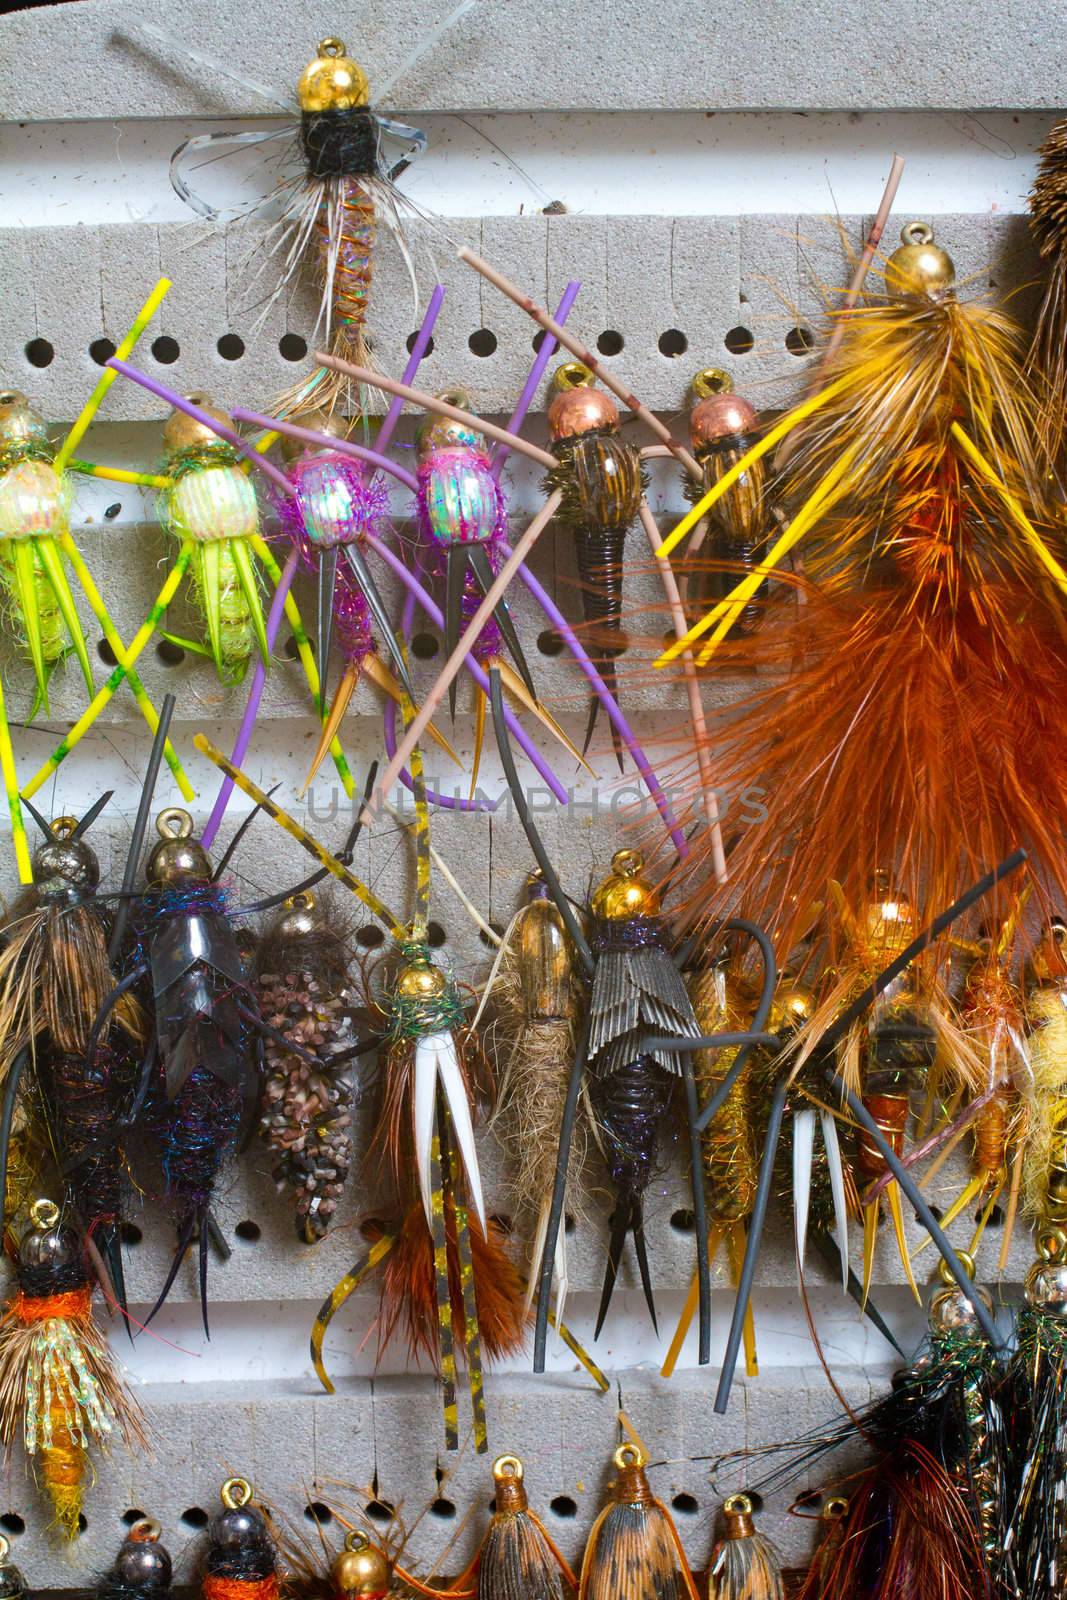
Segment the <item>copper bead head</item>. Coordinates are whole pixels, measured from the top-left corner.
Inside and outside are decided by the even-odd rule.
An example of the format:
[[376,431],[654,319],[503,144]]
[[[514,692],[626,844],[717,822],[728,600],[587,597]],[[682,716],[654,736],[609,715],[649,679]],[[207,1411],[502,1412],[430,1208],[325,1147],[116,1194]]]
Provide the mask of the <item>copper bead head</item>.
[[721,440],[750,433],[756,427],[757,411],[748,401],[732,392],[723,392],[699,400],[692,410],[690,417],[690,435],[692,447],[696,451],[713,446]]
[[586,380],[562,386],[550,404],[547,417],[551,438],[555,441],[576,437],[593,432],[614,432],[619,427],[619,410],[612,397]]
[[[348,421],[340,414],[319,409],[298,414],[289,419],[293,424],[333,439],[346,440],[348,433]],[[325,443],[318,444],[283,434],[280,443],[282,458],[288,464],[304,455],[328,451],[329,445]]]

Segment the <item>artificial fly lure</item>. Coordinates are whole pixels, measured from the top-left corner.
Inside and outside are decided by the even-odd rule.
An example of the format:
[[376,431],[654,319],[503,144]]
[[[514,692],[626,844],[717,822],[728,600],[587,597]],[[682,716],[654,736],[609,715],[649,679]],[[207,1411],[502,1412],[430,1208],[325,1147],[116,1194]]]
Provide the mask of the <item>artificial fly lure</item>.
[[[702,615],[707,606],[723,599],[739,578],[752,570],[766,542],[769,525],[763,462],[757,462],[736,480],[731,490],[701,524],[687,550],[686,612]],[[686,475],[684,491],[694,504],[724,476],[748,450],[758,433],[758,413],[748,401],[734,393],[731,376],[723,370],[711,368],[697,372],[690,387],[697,400],[690,412],[690,442],[702,474],[698,481]],[[734,630],[744,638],[758,630],[762,621],[762,607],[751,601],[740,614]]]
[[[974,1254],[997,1204],[1007,1194],[998,1270],[1005,1271],[1024,1177],[1033,1175],[1035,1164],[1028,1154],[1031,1121],[1052,1135],[1052,1125],[1035,1112],[1046,1088],[1056,1089],[1053,1080],[1039,1086],[1033,1068],[1024,1017],[1025,1000],[1011,972],[1020,919],[1030,892],[1029,885],[1019,896],[995,936],[984,927],[976,940],[955,939],[954,948],[962,954],[966,972],[957,1008],[958,1026],[981,1065],[984,1081],[959,1114],[950,1117],[908,1162],[941,1147],[923,1180],[928,1183],[968,1128],[973,1127],[973,1174],[954,1201],[942,1211],[942,1227],[947,1227],[974,1202],[978,1203],[978,1225],[969,1250]],[[1056,954],[1051,927],[1046,930],[1047,952],[1039,952],[1030,971],[1037,1015],[1047,995],[1036,998],[1041,988],[1034,966],[1049,980],[1053,977],[1048,958]],[[1040,1198],[1047,1185],[1038,1177],[1033,1198]],[[948,1103],[954,1108],[961,1096],[958,1084]]]
[[1027,1125],[1022,1160],[1022,1183],[1025,1214],[1038,1225],[1067,1228],[1067,923],[1055,917],[1048,922],[1025,970],[1024,1016],[1029,1070],[1026,1081]]
[[[744,1465],[752,1490],[774,1490],[803,1474],[808,1479],[842,1447],[861,1439],[875,1452],[875,1461],[841,1480],[848,1499],[832,1549],[802,1591],[807,1600],[832,1600],[841,1595],[862,1594],[876,1600],[897,1600],[900,1595],[956,1600],[1043,1593],[1039,1587],[1013,1588],[1011,1580],[1011,1493],[1001,1372],[996,1355],[962,1291],[942,1271],[942,1282],[930,1298],[928,1339],[912,1363],[896,1376],[890,1393],[869,1406],[790,1443],[724,1457],[715,1463],[715,1475],[725,1463]],[[784,1455],[782,1465],[754,1479],[750,1469],[754,1458]],[[987,1292],[978,1290],[987,1309],[992,1305]],[[960,1261],[973,1273],[973,1263],[965,1255]]]
[[193,818],[180,808],[166,808],[157,817],[158,840],[145,863],[146,888],[135,914],[137,945],[134,962],[100,1007],[88,1051],[90,1061],[111,1011],[147,978],[154,1020],[128,1117],[137,1126],[142,1116],[154,1134],[165,1196],[175,1209],[178,1240],[171,1266],[150,1317],[164,1304],[194,1238],[199,1244],[199,1289],[204,1327],[208,1333],[207,1284],[210,1203],[225,1158],[253,1128],[259,1102],[262,1040],[284,1041],[285,1049],[317,1066],[316,1058],[291,1037],[278,1033],[264,1022],[231,923],[226,891],[216,881],[206,850],[193,835]]
[[[966,1089],[977,1094],[984,1085],[983,1063],[964,1032],[955,1023],[937,985],[925,979],[916,966],[909,966],[879,995],[869,1014],[852,1022],[837,1045],[836,1058],[843,1083],[859,1095],[896,1155],[902,1155],[913,1089],[923,1086],[948,1094]],[[913,906],[885,872],[875,872],[860,907],[850,907],[840,885],[831,879],[830,896],[836,916],[829,924],[828,962],[830,977],[809,1021],[796,1037],[795,1070],[821,1057],[820,1043],[837,1018],[870,983],[877,970],[900,955],[912,941],[917,927]],[[861,1129],[855,1159],[855,1176],[862,1195],[864,1294],[869,1290],[882,1201],[889,1213],[900,1258],[916,1299],[920,1298],[914,1281],[904,1230],[903,1205],[898,1185],[889,1177],[881,1146]],[[823,1137],[835,1171],[841,1171],[840,1156],[830,1153],[834,1135],[829,1116],[822,1117]],[[839,1241],[847,1252],[847,1211],[843,1201],[838,1207]],[[813,1131],[814,1115],[810,1113],[808,1134]],[[794,1127],[794,1151],[799,1131]]]
[[[627,849],[615,852],[610,870],[591,897],[592,928],[590,945],[596,962],[588,1004],[589,1029],[587,1055],[591,1107],[615,1192],[604,1281],[595,1330],[598,1336],[606,1319],[627,1235],[632,1237],[646,1303],[655,1328],[656,1316],[644,1231],[643,1198],[654,1173],[660,1136],[676,1080],[684,1076],[683,1059],[671,1050],[646,1048],[645,1042],[653,1031],[673,1037],[699,1037],[700,1031],[683,980],[669,952],[659,899],[643,874],[644,862],[639,852]],[[693,1172],[694,1187],[702,1183],[701,1173]]]
[[83,1252],[77,1233],[61,1224],[59,1207],[49,1200],[37,1200],[31,1208],[31,1223],[20,1243],[16,1264],[16,1290],[0,1322],[0,1436],[9,1449],[17,1435],[54,1508],[57,1524],[67,1538],[77,1537],[86,1482],[93,1476],[89,1450],[94,1446],[105,1450],[114,1438],[121,1438],[128,1447],[147,1447],[146,1422],[132,1395],[125,1390],[107,1344],[92,1320],[90,1287],[83,1264]]
[[[483,1006],[491,997],[494,1014],[492,1040],[499,1067],[499,1084],[492,1125],[501,1145],[515,1161],[514,1192],[518,1207],[535,1217],[529,1255],[532,1268],[527,1298],[532,1299],[548,1226],[558,1143],[569,1074],[574,1056],[581,989],[578,956],[568,930],[539,870],[527,878],[526,898],[507,929],[484,992]],[[567,1195],[571,1206],[580,1187],[589,1131],[584,1106],[579,1109],[571,1142]],[[565,1231],[559,1231],[555,1266],[557,1315],[562,1317],[568,1284]]]
[[[168,633],[173,642],[199,655],[209,655],[223,684],[241,682],[256,649],[264,661],[269,658],[261,596],[261,584],[253,559],[261,530],[255,485],[241,466],[238,452],[207,425],[183,411],[175,410],[164,427],[163,441],[169,484],[163,498],[165,524],[185,549],[192,543],[192,589],[204,621],[208,645]],[[190,394],[189,401],[231,430],[233,419],[213,405],[205,394]]]
[[[608,393],[594,387],[593,372],[579,363],[567,362],[553,375],[557,392],[546,413],[553,452],[559,463],[548,475],[545,488],[562,492],[557,517],[574,540],[589,649],[602,679],[615,701],[619,700],[614,661],[628,646],[621,620],[626,534],[637,518],[647,483],[638,447],[621,435],[618,406]],[[595,694],[591,695],[583,750],[588,752],[601,702]],[[613,724],[612,736],[619,765],[623,767],[622,743]]]
[[[403,225],[404,214],[414,210],[393,183],[428,142],[421,131],[371,110],[368,76],[337,37],[320,40],[317,53],[301,74],[296,93],[300,116],[298,139],[303,171],[282,180],[274,197],[281,214],[255,252],[264,258],[253,277],[253,286],[278,256],[282,259],[278,281],[266,294],[256,325],[261,325],[278,302],[288,300],[299,276],[314,263],[322,286],[314,333],[323,332],[334,354],[362,364],[368,355],[366,323],[378,226],[383,223],[400,250],[414,283],[414,268]],[[266,133],[199,135],[183,144],[171,158],[171,181],[180,198],[200,215],[215,221],[219,212],[191,188],[183,173],[186,156],[221,143],[236,145],[292,138],[292,127]],[[275,406],[284,415],[311,405],[329,411],[349,411],[350,388],[344,379],[320,367],[309,379],[295,385]],[[470,10],[477,0],[463,0],[437,26],[428,30],[388,84],[381,87],[383,95]],[[387,166],[382,151],[383,136],[407,146],[403,159]]]
[[[105,372],[63,443],[56,447],[50,440],[46,424],[23,393],[9,388],[0,392],[0,592],[18,645],[33,667],[36,690],[29,720],[41,709],[48,713],[50,677],[69,653],[75,654],[91,697],[95,691],[88,647],[65,567],[69,565],[117,663],[127,663],[127,652],[70,530],[69,517],[71,494],[68,470],[138,482],[154,481],[144,475],[99,467],[75,459],[72,453],[88,428],[115,376]],[[0,763],[11,821],[16,861],[23,885],[32,879],[19,798],[19,789],[3,693],[0,687]],[[118,349],[129,356],[171,285],[161,278]],[[143,718],[154,735],[159,718],[131,662],[124,674]],[[168,741],[164,754],[185,799],[194,794],[176,753]]]
[[726,1535],[716,1546],[711,1558],[708,1581],[708,1600],[785,1600],[785,1588],[780,1561],[772,1542],[757,1529],[754,1520],[754,1502],[747,1494],[735,1494],[722,1504]]
[[522,1461],[515,1455],[503,1455],[493,1462],[494,1502],[491,1522],[477,1554],[469,1568],[477,1571],[477,1600],[563,1600],[564,1586],[571,1595],[578,1590],[578,1581],[539,1518],[529,1507]]
[[698,1594],[679,1534],[665,1505],[653,1495],[645,1470],[646,1459],[636,1444],[626,1442],[613,1453],[616,1476],[609,1487],[610,1500],[598,1516],[589,1533],[582,1564],[579,1593],[581,1600],[698,1600]]
[[[445,586],[445,646],[450,655],[491,587],[502,562],[501,547],[507,539],[507,511],[503,492],[493,472],[484,435],[454,418],[430,414],[420,426],[417,436],[418,476],[417,520],[425,558]],[[511,698],[534,715],[580,763],[583,758],[552,716],[541,706],[506,600],[501,596],[478,638],[473,652],[485,671],[497,668]],[[476,784],[487,699],[481,694],[476,701],[477,729],[472,785]],[[470,403],[465,391],[453,389],[437,398],[466,412]],[[457,685],[454,678],[449,687],[450,709],[455,714]],[[505,644],[515,664],[514,670],[500,653]]]
[[[659,548],[663,559],[777,443],[791,442],[788,475],[771,488],[791,520],[750,575],[658,660],[661,666],[705,638],[699,659],[706,662],[768,577],[785,580],[747,657],[742,639],[732,649],[777,675],[738,706],[715,750],[721,781],[740,789],[751,779],[778,797],[773,816],[774,839],[789,838],[788,853],[773,847],[766,824],[748,826],[734,848],[731,874],[744,883],[750,912],[792,948],[799,919],[832,877],[855,905],[877,861],[890,863],[903,893],[918,908],[947,901],[962,872],[1021,843],[1056,883],[1063,875],[1064,781],[1046,758],[1050,710],[1067,691],[1061,608],[1067,575],[1042,533],[1058,522],[1059,490],[1041,442],[1040,401],[1022,371],[1019,330],[1001,311],[956,297],[954,264],[924,224],[909,224],[885,268],[886,296],[839,314],[844,334],[825,365],[825,386],[773,426],[720,477]],[[699,883],[702,841],[684,867],[689,910],[714,919],[723,891]],[[804,539],[804,577],[781,565]],[[922,795],[922,826],[916,826],[915,795]]]
[[1037,1237],[1037,1258],[1025,1278],[1025,1305],[1018,1318],[1017,1347],[1007,1376],[1006,1401],[1014,1407],[1016,1427],[1013,1443],[1015,1458],[1005,1551],[1016,1582],[1009,1595],[1051,1597],[1062,1591],[1067,1519],[1063,1483],[1067,1454],[1067,1235],[1062,1226],[1042,1227]]
[[[351,1044],[356,1001],[349,972],[351,958],[344,929],[334,910],[309,891],[294,894],[256,945],[255,982],[261,1014],[273,1033],[266,1041],[260,1132],[273,1157],[272,1177],[278,1192],[288,1198],[294,1208],[297,1236],[311,1244],[328,1233],[352,1163],[352,1087],[347,1059],[336,1065],[333,1060]],[[299,1056],[287,1048],[291,1040],[301,1049]]]
[[561,919],[575,947],[589,990],[562,1109],[555,1172],[539,1272],[534,1367],[543,1371],[550,1298],[566,1189],[571,1142],[581,1090],[587,1086],[592,1116],[616,1193],[596,1333],[600,1333],[610,1304],[627,1235],[632,1233],[644,1295],[655,1327],[656,1315],[644,1234],[643,1197],[654,1172],[660,1129],[676,1077],[685,1084],[697,1257],[701,1364],[710,1358],[710,1285],[695,1077],[683,1040],[702,1038],[678,965],[668,949],[668,934],[657,895],[642,875],[643,857],[633,849],[615,852],[611,872],[592,894],[590,938],[585,933],[551,863],[523,794],[503,719],[503,699],[499,675],[492,674],[491,691],[494,731],[506,779],[531,849]]
[[202,1600],[278,1600],[281,1584],[276,1546],[264,1515],[253,1502],[253,1488],[246,1479],[237,1477],[226,1480],[219,1492],[224,1508],[210,1522],[200,1584]]
[[476,1449],[488,1450],[482,1375],[483,1348],[491,1359],[520,1349],[526,1317],[521,1277],[508,1256],[503,1231],[485,1212],[472,1109],[482,1065],[480,1045],[466,1022],[465,1000],[451,975],[436,963],[426,937],[430,882],[429,815],[422,787],[421,759],[412,763],[416,781],[416,892],[413,922],[406,927],[381,899],[199,734],[196,746],[382,922],[392,937],[397,964],[374,1008],[380,1021],[382,1100],[374,1144],[391,1197],[402,1215],[396,1231],[384,1234],[336,1286],[319,1311],[311,1337],[312,1362],[325,1389],[333,1391],[321,1354],[329,1322],[370,1271],[383,1261],[379,1349],[401,1328],[413,1353],[435,1357],[442,1377],[446,1448],[459,1449],[456,1367],[457,1345],[466,1355]]
[[162,1529],[157,1520],[141,1516],[130,1528],[112,1566],[95,1585],[94,1600],[161,1600],[170,1590],[173,1572],[171,1556],[161,1541]]
[[45,839],[32,858],[34,883],[0,931],[0,1069],[4,1077],[3,1109],[0,1118],[0,1176],[6,1182],[12,1128],[18,1106],[27,1100],[27,1084],[32,1084],[30,1123],[40,1123],[64,1188],[66,1203],[102,1279],[105,1273],[120,1304],[125,1302],[120,1244],[123,1180],[122,1117],[147,1030],[147,1020],[133,995],[124,994],[107,1029],[99,1032],[91,1052],[95,1019],[114,987],[105,911],[97,895],[100,875],[99,860],[85,836],[111,795],[106,793],[81,819],[63,816],[50,823],[33,811]]
[[1030,228],[1046,271],[1046,283],[1038,312],[1028,366],[1047,383],[1045,424],[1047,441],[1052,460],[1059,462],[1067,424],[1067,247],[1067,121],[1055,123],[1039,150],[1038,170],[1029,196]]

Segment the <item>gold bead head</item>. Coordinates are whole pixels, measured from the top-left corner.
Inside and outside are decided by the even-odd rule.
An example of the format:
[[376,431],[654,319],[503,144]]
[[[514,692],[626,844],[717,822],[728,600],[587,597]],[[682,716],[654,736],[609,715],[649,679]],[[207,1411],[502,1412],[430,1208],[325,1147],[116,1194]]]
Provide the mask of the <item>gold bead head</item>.
[[391,1580],[389,1565],[384,1553],[359,1530],[353,1530],[346,1538],[344,1550],[336,1557],[332,1569],[332,1578],[335,1591],[338,1595],[383,1596],[389,1591]]
[[145,868],[146,882],[153,887],[176,887],[185,884],[210,881],[212,871],[210,861],[203,847],[198,840],[192,837],[193,823],[190,815],[179,807],[165,809],[156,820],[160,841],[150,853]]
[[397,980],[397,993],[405,999],[424,1000],[435,999],[444,993],[447,983],[446,975],[441,969],[426,959],[418,958],[404,965],[399,972]]
[[[174,409],[163,430],[163,446],[167,456],[181,454],[188,450],[219,443],[219,436],[208,426],[178,409]],[[203,412],[233,430],[235,425],[232,417],[226,412],[213,404],[209,396],[201,392],[195,392],[185,397]]]
[[776,991],[768,1021],[769,1031],[790,1035],[799,1031],[811,1018],[815,1009],[815,998],[812,991],[785,976]]
[[886,292],[895,297],[908,298],[939,298],[951,291],[955,283],[954,263],[948,253],[935,243],[933,229],[924,222],[909,222],[901,231],[901,245],[889,256],[885,271]]
[[321,909],[314,895],[307,891],[303,891],[286,900],[273,930],[275,936],[283,938],[307,937],[321,931],[324,923]]
[[752,1537],[755,1531],[753,1516],[754,1505],[749,1496],[739,1493],[730,1497],[724,1502],[723,1509],[726,1526],[726,1536],[728,1540],[734,1540]]
[[620,921],[642,916],[653,916],[659,913],[660,903],[658,894],[642,876],[644,862],[640,852],[626,849],[616,852],[612,859],[612,871],[596,889],[592,898],[592,912],[598,918],[609,921]]
[[877,873],[873,884],[874,896],[865,907],[865,930],[868,949],[877,960],[891,960],[911,942],[915,933],[914,911],[910,903],[898,894],[885,873]]
[[366,74],[360,65],[347,55],[344,43],[335,37],[320,40],[317,55],[304,70],[297,85],[297,99],[302,112],[313,113],[350,110],[366,107],[369,102],[369,84]]
[[[344,440],[348,434],[348,421],[338,413],[319,409],[298,414],[289,419],[293,424],[328,437]],[[283,460],[287,463],[297,459],[303,454],[328,449],[327,444],[319,445],[284,434],[281,439],[280,447]]]
[[33,407],[24,393],[16,390],[5,389],[0,391],[0,449],[7,450],[33,443],[46,443],[48,439],[47,425],[42,417]]
[[[416,431],[416,449],[418,457],[423,458],[437,450],[454,449],[474,449],[483,451],[487,448],[485,436],[469,424],[431,411],[426,415]],[[436,398],[461,410],[470,411],[471,398],[465,389],[457,387],[440,392]]]

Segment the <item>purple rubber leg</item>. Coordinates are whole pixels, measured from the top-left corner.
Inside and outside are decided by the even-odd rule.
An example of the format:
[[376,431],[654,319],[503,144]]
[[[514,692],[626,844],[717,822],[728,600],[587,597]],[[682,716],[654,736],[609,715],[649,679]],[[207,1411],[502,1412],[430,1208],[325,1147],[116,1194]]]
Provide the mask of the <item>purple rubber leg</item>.
[[[448,810],[471,811],[495,811],[500,801],[470,800],[457,796],[447,796],[435,790],[426,789],[426,799],[431,806]],[[383,714],[383,733],[387,752],[391,760],[396,751],[396,705],[391,699],[386,701]],[[400,624],[401,634],[406,644],[410,642],[415,615],[416,598],[414,590],[408,587],[405,592]],[[422,552],[417,547],[414,556],[414,577],[421,584],[424,571]],[[414,781],[409,771],[405,770],[400,773],[400,781],[410,792],[415,793]]]
[[196,420],[233,446],[279,490],[286,495],[291,494],[291,486],[283,473],[230,428],[175,391],[116,357],[112,358],[105,364],[137,383],[162,400]]
[[[243,716],[230,757],[232,764],[238,767],[242,766],[250,743],[266,679],[266,668],[262,659],[257,661]],[[266,624],[267,649],[272,650],[279,630],[286,600],[299,562],[299,552],[294,546],[288,555],[272,600]],[[227,776],[222,781],[211,813],[201,836],[203,847],[209,850],[214,841],[234,787],[233,780]]]
[[[547,366],[558,347],[555,337],[546,332],[525,385],[507,426],[509,432],[515,434],[519,432]],[[580,281],[570,280],[557,309],[554,320],[561,325],[565,323],[581,287]],[[503,443],[496,445],[491,468],[493,476],[498,479],[511,447]]]
[[[439,628],[445,627],[443,613],[400,558],[374,536],[368,534],[367,543],[414,596],[417,602],[433,624]],[[530,761],[558,801],[564,805],[570,804],[570,794],[556,777],[513,714],[506,710],[505,715],[509,733]],[[489,679],[472,655],[468,655],[465,665],[483,692],[489,694]]]
[[[688,841],[673,813],[656,775],[623,713],[563,614],[524,562],[519,568],[519,575],[549,621],[567,646],[576,663],[622,738],[680,856],[685,858],[689,849]],[[501,540],[501,548],[507,556],[510,552],[507,545]]]
[[[266,680],[266,666],[257,660],[243,716],[231,755],[233,765],[241,766],[250,743]],[[288,557],[273,599],[266,625],[268,651],[272,651],[280,628],[284,605],[297,567],[298,553],[295,547]],[[430,339],[443,300],[444,290],[439,284],[432,295],[405,372],[404,383],[411,383]],[[233,781],[226,776],[222,781],[202,839],[205,848],[210,848],[224,817],[234,786]],[[390,410],[379,433],[379,441],[384,451],[395,427],[400,408],[399,404]],[[373,464],[391,469],[392,465],[383,454],[353,448],[355,453],[371,457]],[[275,425],[270,420],[242,411],[235,412],[236,417],[270,428]],[[319,436],[297,428],[294,435],[313,443]],[[288,480],[283,478],[287,495],[292,493]],[[252,452],[256,459],[263,460],[258,452]],[[410,487],[418,487],[412,477]],[[288,431],[289,425],[283,425],[282,431]]]
[[412,492],[417,492],[418,484],[415,477],[379,451],[293,424],[286,420],[277,419],[243,407],[235,407],[233,413],[235,419],[263,429],[272,430],[312,445],[318,445],[355,458],[390,474]]

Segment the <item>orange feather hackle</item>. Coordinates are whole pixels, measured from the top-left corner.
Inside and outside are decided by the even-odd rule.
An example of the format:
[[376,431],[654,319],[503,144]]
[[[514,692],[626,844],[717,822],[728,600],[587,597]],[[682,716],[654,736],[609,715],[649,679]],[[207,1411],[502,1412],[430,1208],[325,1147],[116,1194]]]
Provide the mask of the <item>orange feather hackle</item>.
[[[400,1233],[383,1266],[379,1327],[379,1354],[398,1333],[404,1336],[412,1355],[435,1365],[438,1359],[438,1319],[435,1289],[433,1240],[420,1202],[407,1211]],[[507,1251],[505,1231],[490,1217],[487,1235],[483,1235],[473,1214],[468,1219],[480,1337],[486,1357],[492,1361],[519,1353],[523,1347],[527,1317],[523,1279]],[[463,1297],[454,1208],[445,1204],[450,1295],[452,1306],[463,1306]]]
[[[806,531],[791,553],[802,569],[776,568],[763,628],[755,639],[728,638],[732,659],[767,673],[711,730],[717,778],[728,794],[761,793],[768,817],[735,828],[730,877],[744,888],[746,910],[775,929],[783,953],[796,941],[806,909],[835,878],[851,904],[862,903],[873,870],[885,867],[921,914],[952,901],[962,877],[977,876],[1019,844],[1031,850],[1037,869],[1067,892],[1063,845],[1067,823],[1067,761],[1058,748],[1058,714],[1067,685],[1067,644],[1058,487],[1042,437],[1043,395],[1023,373],[1021,332],[1002,311],[945,293],[887,298],[840,314],[845,332],[823,375],[829,398],[797,417],[784,472],[768,492]],[[709,881],[694,889],[694,858],[709,849],[699,836],[678,880],[696,919],[720,913],[725,895]]]

